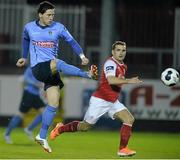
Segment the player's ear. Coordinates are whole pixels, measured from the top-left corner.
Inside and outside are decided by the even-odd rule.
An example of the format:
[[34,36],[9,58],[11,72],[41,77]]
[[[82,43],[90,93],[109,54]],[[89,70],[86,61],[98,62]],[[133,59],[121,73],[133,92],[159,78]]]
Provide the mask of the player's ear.
[[111,51],[112,55],[114,55],[114,50]]
[[40,13],[38,15],[40,19],[42,17],[42,13]]

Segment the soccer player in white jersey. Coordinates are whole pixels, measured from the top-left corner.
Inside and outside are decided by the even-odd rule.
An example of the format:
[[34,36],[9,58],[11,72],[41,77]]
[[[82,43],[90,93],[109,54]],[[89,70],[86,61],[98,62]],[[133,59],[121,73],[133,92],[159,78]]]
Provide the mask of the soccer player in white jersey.
[[127,147],[129,139],[131,135],[132,131],[132,126],[134,122],[134,118],[128,110],[118,99],[121,90],[121,86],[125,84],[138,84],[142,82],[138,77],[125,78],[125,74],[127,69],[127,67],[123,62],[126,55],[126,43],[121,41],[116,41],[112,46],[112,56],[107,59],[104,64],[98,87],[95,92],[91,96],[88,109],[85,115],[84,120],[80,122],[78,121],[74,121],[67,124],[58,123],[54,129],[51,132],[50,136],[51,140],[55,139],[59,135],[65,132],[87,131],[89,129],[97,122],[100,117],[106,113],[113,119],[117,119],[122,121],[123,123],[120,130],[120,142],[117,154],[120,156],[131,156],[137,153],[133,150],[132,150]]
[[33,74],[38,81],[44,82],[47,98],[48,103],[43,113],[42,118],[42,125],[39,133],[35,139],[43,148],[47,153],[53,152],[48,144],[46,137],[47,137],[48,129],[53,121],[56,114],[56,111],[59,105],[59,101],[60,95],[59,91],[63,86],[63,82],[61,81],[59,72],[63,72],[65,74],[87,78],[92,78],[95,76],[91,70],[89,72],[85,72],[74,66],[70,65],[63,61],[57,58],[58,48],[58,44],[60,39],[65,40],[72,48],[75,53],[79,56],[82,61],[82,65],[87,65],[89,61],[85,56],[81,47],[68,31],[64,25],[58,22],[53,21],[55,12],[55,6],[49,2],[45,1],[39,4],[39,6],[37,11],[38,15],[38,19],[30,22],[25,25],[22,38],[22,45],[23,47],[22,58],[18,59],[16,65],[19,67],[23,67],[27,62],[28,53],[30,53],[30,64]]

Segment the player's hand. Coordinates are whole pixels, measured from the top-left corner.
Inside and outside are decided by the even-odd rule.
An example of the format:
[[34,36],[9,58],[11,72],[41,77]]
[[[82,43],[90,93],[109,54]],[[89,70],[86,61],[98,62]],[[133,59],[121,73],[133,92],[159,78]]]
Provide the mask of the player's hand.
[[84,57],[80,60],[82,60],[82,65],[87,65],[89,63],[89,59],[85,57]]
[[18,58],[18,62],[17,60],[16,66],[21,67],[25,66],[27,60],[24,58],[20,58],[19,60]]
[[144,81],[140,80],[138,76],[137,77],[133,77],[129,79],[128,78],[128,83],[134,84],[141,83]]

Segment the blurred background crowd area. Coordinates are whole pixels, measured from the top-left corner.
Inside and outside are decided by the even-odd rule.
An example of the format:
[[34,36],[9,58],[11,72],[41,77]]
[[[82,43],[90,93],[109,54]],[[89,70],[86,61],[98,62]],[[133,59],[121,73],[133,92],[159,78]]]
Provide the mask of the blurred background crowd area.
[[[139,0],[135,1],[129,0],[64,0],[56,1],[48,0],[56,5],[56,11],[55,20],[64,24],[83,48],[85,53],[90,60],[90,64],[95,64],[100,67],[105,59],[111,52],[111,46],[114,41],[119,40],[125,41],[127,44],[127,55],[125,62],[128,66],[128,75],[141,75],[142,78],[155,79],[159,78],[162,70],[168,67],[173,67],[179,70],[180,68],[180,56],[179,52],[180,46],[180,1],[172,0]],[[21,74],[22,70],[17,68],[15,64],[17,60],[21,55],[21,38],[24,24],[37,18],[36,12],[37,6],[43,0],[0,0],[0,74]],[[69,63],[82,67],[79,58],[73,55],[70,47],[64,42],[60,42],[59,58],[66,60]]]

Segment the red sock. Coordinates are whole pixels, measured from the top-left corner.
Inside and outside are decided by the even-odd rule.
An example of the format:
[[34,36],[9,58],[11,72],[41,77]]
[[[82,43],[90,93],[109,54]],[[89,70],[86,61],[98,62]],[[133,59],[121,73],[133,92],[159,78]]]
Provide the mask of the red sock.
[[127,145],[132,132],[132,126],[131,126],[124,124],[123,124],[120,130],[120,137],[121,137],[119,149],[125,148]]
[[71,122],[62,126],[63,127],[60,127],[58,131],[60,132],[58,133],[69,132],[76,132],[77,131],[77,127],[79,123],[79,121],[75,121]]

